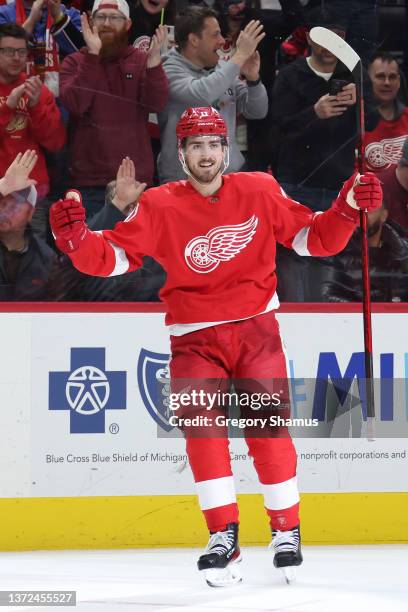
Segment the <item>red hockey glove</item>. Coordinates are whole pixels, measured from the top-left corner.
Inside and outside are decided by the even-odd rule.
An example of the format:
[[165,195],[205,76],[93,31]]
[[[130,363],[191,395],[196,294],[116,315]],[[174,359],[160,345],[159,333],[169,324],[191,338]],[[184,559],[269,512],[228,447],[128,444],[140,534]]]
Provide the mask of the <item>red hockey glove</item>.
[[373,173],[367,173],[360,175],[356,172],[345,182],[337,198],[332,206],[345,216],[353,220],[358,220],[358,216],[350,208],[357,212],[361,209],[371,212],[382,207],[382,193],[381,184],[378,178]]
[[86,217],[85,210],[82,204],[82,198],[80,193],[75,190],[70,190],[65,195],[65,199],[58,201],[51,206],[50,211],[50,224],[55,240],[56,246],[63,252],[68,254],[78,249],[82,241],[86,236],[88,229],[85,221]]

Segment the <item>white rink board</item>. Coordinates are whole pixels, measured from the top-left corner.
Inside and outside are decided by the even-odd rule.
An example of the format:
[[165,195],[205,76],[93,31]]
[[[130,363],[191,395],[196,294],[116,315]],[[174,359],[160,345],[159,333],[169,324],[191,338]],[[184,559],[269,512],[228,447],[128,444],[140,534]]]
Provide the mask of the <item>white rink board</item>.
[[[186,464],[183,439],[157,437],[157,425],[149,413],[141,396],[138,381],[138,366],[141,350],[167,355],[170,349],[163,314],[143,313],[62,313],[1,313],[0,324],[3,349],[0,372],[1,428],[0,451],[0,497],[47,497],[194,494],[192,477]],[[299,461],[299,483],[301,492],[398,492],[407,490],[408,439],[384,439],[369,443],[364,439],[297,439],[297,453],[332,453],[317,460],[313,457]],[[353,352],[362,351],[362,323],[360,314],[282,313],[278,315],[289,358],[292,362],[296,378],[315,377],[320,352],[334,352],[343,374]],[[107,377],[118,371],[121,378],[99,383],[109,387],[108,402],[101,411],[105,420],[105,433],[70,433],[72,410],[69,406],[66,391],[67,378],[72,382],[71,351],[74,347],[78,351],[76,359],[88,348],[92,357],[104,354]],[[382,313],[373,315],[375,357],[374,374],[378,375],[380,353],[394,354],[394,378],[406,378],[408,313]],[[238,493],[258,493],[259,487],[251,462],[246,456],[244,441],[234,439],[230,448],[238,457],[233,463]],[[340,458],[340,453],[389,453],[387,458],[357,459]],[[126,400],[126,406],[114,407],[109,404],[120,387],[118,404]],[[60,382],[55,383],[56,394],[51,393],[50,374]],[[403,454],[398,458],[391,457],[394,450]],[[94,365],[80,360],[80,367]],[[128,456],[131,460],[117,461],[118,457]],[[89,421],[89,416],[82,415],[80,422]]]

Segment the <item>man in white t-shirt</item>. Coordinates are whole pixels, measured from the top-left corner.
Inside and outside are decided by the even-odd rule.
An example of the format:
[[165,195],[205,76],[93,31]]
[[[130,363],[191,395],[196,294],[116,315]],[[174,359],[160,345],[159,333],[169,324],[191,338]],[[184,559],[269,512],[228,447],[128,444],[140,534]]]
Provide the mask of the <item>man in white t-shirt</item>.
[[[314,211],[328,210],[345,178],[353,173],[356,139],[355,87],[348,71],[340,73],[336,57],[325,49],[309,41],[311,54],[307,57],[301,57],[281,70],[275,80],[272,96],[272,122],[279,135],[279,144],[275,174],[286,193],[292,198],[306,204]],[[309,293],[309,269],[310,264],[280,246],[277,256],[277,265],[280,295],[284,301],[307,301],[317,298]],[[345,28],[331,11],[318,9],[310,11],[308,27],[322,26],[330,29],[340,36],[345,38]],[[339,93],[331,95],[335,90]]]
[[[355,120],[355,87],[348,72],[340,74],[336,57],[325,49],[308,40],[311,49],[309,57],[300,58],[280,71],[275,81],[272,99],[272,110],[273,120],[279,125],[281,138],[277,168],[277,176],[290,196],[304,200],[315,210],[327,209],[342,183],[353,172],[356,129]],[[310,12],[309,27],[322,26],[330,29],[340,36],[345,38],[345,29],[332,12],[318,9]],[[291,193],[300,188],[308,188],[301,193]],[[330,95],[335,91],[339,92],[335,95]]]

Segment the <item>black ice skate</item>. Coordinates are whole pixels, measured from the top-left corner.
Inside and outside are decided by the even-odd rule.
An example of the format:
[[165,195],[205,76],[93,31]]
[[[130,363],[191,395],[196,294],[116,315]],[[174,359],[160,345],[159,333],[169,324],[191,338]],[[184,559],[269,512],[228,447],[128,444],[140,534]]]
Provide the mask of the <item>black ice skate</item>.
[[301,544],[300,529],[298,525],[291,530],[286,531],[272,530],[272,541],[270,547],[273,548],[275,553],[273,562],[275,567],[280,569],[283,571],[286,581],[288,584],[292,582],[296,579],[296,574],[295,567],[301,565],[303,559],[301,551]]
[[242,577],[237,565],[241,558],[238,540],[238,524],[234,523],[229,523],[226,530],[211,534],[208,544],[204,553],[199,559],[197,564],[199,570],[205,572],[205,578],[208,585],[214,587],[229,586],[241,582]]

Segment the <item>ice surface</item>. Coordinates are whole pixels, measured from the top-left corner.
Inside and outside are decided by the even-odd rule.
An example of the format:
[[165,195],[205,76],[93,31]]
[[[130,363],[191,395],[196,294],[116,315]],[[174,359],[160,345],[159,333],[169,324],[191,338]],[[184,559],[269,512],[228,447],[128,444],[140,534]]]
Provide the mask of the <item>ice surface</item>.
[[272,566],[272,553],[265,548],[256,547],[244,548],[242,568],[245,582],[234,587],[218,589],[208,587],[196,567],[196,559],[201,551],[190,549],[164,549],[97,551],[73,551],[10,553],[0,553],[0,590],[77,590],[77,608],[35,607],[21,606],[13,610],[82,610],[86,612],[152,612],[228,612],[232,611],[251,612],[263,611],[276,612],[408,612],[408,545],[383,545],[379,546],[304,546],[304,563],[298,570],[297,584],[287,586],[279,570]]

